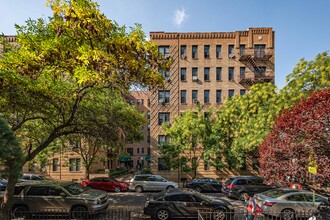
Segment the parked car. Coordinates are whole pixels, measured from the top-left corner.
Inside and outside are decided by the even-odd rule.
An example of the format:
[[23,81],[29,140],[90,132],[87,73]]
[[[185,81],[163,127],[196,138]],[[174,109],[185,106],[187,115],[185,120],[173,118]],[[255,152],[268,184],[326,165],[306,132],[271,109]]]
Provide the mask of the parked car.
[[127,191],[128,187],[126,183],[117,181],[117,180],[112,178],[106,177],[96,177],[98,178],[93,178],[89,180],[86,180],[82,181],[82,186],[87,187],[93,189],[97,189],[101,190],[118,192],[123,191]]
[[221,191],[222,185],[222,183],[217,180],[213,178],[200,178],[191,181],[185,182],[184,185],[185,188],[190,188],[195,190],[198,192],[216,192]]
[[72,182],[41,181],[39,182],[28,182],[17,184],[15,187],[15,193],[12,211],[15,218],[22,217],[26,218],[32,214],[55,211],[55,214],[66,213],[70,214],[72,218],[77,219],[84,218],[90,214],[96,213],[106,209],[109,205],[107,192],[99,190],[89,189],[82,187],[80,184]]
[[174,188],[178,188],[178,184],[167,180],[163,177],[159,175],[144,174],[142,175],[136,175],[130,180],[129,185],[129,189],[131,190],[135,190],[136,192],[149,191],[156,191],[169,190]]
[[35,181],[52,180],[54,180],[54,179],[47,175],[42,174],[28,173],[24,173],[19,177],[18,182],[22,182]]
[[244,201],[243,194],[246,193],[252,196],[255,194],[263,192],[274,188],[274,187],[263,183],[264,181],[262,178],[253,176],[236,176],[234,177],[230,177],[223,182],[222,187],[222,192],[226,194],[228,197],[241,200],[242,201]]
[[284,220],[293,220],[297,218],[309,217],[312,211],[316,210],[316,206],[323,202],[327,200],[327,198],[315,193],[315,207],[313,204],[313,193],[309,191],[305,190],[294,189],[286,188],[280,188],[271,190],[255,195],[256,202],[262,209],[262,213],[269,215],[279,217]]
[[233,215],[234,211],[233,206],[229,202],[222,200],[215,200],[203,194],[197,192],[193,190],[187,189],[180,190],[178,189],[168,191],[164,191],[152,197],[148,198],[145,204],[144,209],[144,214],[149,215],[153,218],[160,220],[165,220],[175,218],[198,218],[198,210],[207,210],[211,213],[212,219],[216,220],[229,219],[230,215]]

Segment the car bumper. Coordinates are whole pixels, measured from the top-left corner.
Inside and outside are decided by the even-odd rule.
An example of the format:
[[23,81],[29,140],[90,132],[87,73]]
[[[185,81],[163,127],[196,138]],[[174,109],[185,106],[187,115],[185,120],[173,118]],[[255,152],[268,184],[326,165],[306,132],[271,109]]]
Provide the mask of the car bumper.
[[100,212],[101,212],[107,209],[109,205],[109,200],[106,200],[108,201],[103,204],[93,205],[92,204],[89,208],[89,214],[94,214]]

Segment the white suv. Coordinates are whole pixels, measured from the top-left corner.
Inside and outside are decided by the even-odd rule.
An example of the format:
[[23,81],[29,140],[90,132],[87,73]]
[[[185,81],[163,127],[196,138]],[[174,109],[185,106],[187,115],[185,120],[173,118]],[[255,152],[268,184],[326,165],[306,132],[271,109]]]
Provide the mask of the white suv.
[[178,188],[178,184],[167,180],[163,177],[159,175],[144,174],[142,175],[136,175],[130,180],[129,185],[129,189],[141,193],[139,192],[146,191],[155,191],[170,190],[174,188]]

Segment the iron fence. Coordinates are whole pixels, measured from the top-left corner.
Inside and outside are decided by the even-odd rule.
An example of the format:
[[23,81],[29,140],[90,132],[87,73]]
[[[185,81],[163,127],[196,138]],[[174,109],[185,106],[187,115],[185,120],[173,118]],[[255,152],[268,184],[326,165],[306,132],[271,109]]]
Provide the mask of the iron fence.
[[[294,212],[268,212],[258,213],[258,214],[254,216],[254,220],[330,220],[330,216],[325,213],[320,213],[314,210],[304,210],[306,211]],[[198,210],[198,220],[246,220],[247,218],[247,212],[244,210],[235,210],[235,212],[224,212],[221,214],[218,213],[210,210]]]
[[[36,212],[29,211],[25,210],[22,210],[15,212],[10,213],[9,220],[26,220],[30,219],[39,220],[50,220],[54,219],[61,220],[130,220],[132,215],[131,214],[131,210],[123,209],[109,209],[93,214],[91,214],[86,211],[81,211],[66,213],[68,212],[64,210],[60,210],[43,210]],[[8,220],[3,217],[0,216],[0,220]]]

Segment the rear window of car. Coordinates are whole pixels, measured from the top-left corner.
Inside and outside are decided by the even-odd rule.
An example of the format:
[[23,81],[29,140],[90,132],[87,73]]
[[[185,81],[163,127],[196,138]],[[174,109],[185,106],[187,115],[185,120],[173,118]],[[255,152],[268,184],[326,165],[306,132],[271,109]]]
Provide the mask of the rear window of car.
[[134,180],[137,181],[149,181],[147,180],[151,177],[149,176],[135,176]]
[[295,191],[290,191],[279,189],[273,189],[275,190],[270,190],[263,193],[266,196],[273,198],[277,198],[282,196],[290,192],[294,192]]
[[235,178],[229,178],[225,180],[224,183],[226,185],[231,184],[234,179]]

